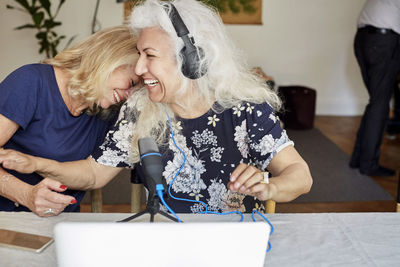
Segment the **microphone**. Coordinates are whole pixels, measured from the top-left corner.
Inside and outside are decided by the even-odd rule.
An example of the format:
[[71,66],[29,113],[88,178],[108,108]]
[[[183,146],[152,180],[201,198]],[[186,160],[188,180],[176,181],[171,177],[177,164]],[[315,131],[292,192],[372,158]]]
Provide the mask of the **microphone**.
[[[174,221],[181,222],[178,216],[171,210],[166,202],[165,203],[164,197],[166,185],[164,185],[165,180],[162,176],[163,165],[162,160],[162,156],[155,141],[152,138],[147,137],[138,139],[138,145],[140,157],[140,164],[138,170],[141,177],[145,176],[145,181],[148,192],[146,210],[122,220],[119,222],[126,222],[138,217],[146,213],[150,213],[150,222],[154,222],[154,215],[158,213]],[[160,209],[160,201],[176,217],[173,217]]]
[[153,139],[149,137],[141,138],[138,141],[139,150],[140,158],[141,165],[146,179],[151,179],[156,185],[163,184],[162,174],[163,168],[162,158],[157,145]]

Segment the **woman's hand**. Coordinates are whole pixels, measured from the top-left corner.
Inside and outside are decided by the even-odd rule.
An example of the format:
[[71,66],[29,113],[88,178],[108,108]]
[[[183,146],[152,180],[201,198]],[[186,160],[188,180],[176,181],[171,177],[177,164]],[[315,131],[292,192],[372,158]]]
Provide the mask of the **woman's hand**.
[[32,186],[30,191],[25,195],[25,200],[22,204],[29,208],[34,213],[41,217],[46,217],[55,216],[59,214],[64,210],[66,206],[76,203],[76,199],[71,196],[58,193],[63,192],[68,188],[57,181],[47,178],[46,178],[36,185]]
[[228,187],[231,191],[253,196],[262,201],[267,200],[271,198],[271,189],[269,184],[264,181],[264,176],[263,172],[256,168],[257,167],[250,166],[244,163],[240,163],[232,173],[230,178],[230,182],[228,183]]
[[269,200],[273,200],[277,202],[289,202],[301,195],[309,192],[312,185],[312,177],[307,164],[296,151],[293,146],[287,146],[274,156],[268,165],[268,171],[274,176],[269,181],[269,183],[264,182],[263,173],[256,168],[242,163],[232,172],[228,188],[233,191],[253,196],[262,201]]
[[0,164],[2,164],[2,167],[7,169],[11,169],[16,171],[20,173],[32,173],[36,171],[36,164],[35,157],[30,155],[26,154],[10,149],[1,149],[0,152]]

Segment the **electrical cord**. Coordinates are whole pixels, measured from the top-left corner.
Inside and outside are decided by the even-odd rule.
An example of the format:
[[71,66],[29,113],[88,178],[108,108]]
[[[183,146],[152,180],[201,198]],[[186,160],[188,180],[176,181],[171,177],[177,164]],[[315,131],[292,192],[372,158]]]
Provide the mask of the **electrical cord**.
[[[244,218],[243,213],[239,212],[240,211],[235,211],[220,213],[221,212],[208,211],[208,209],[207,204],[202,201],[198,200],[187,199],[183,198],[179,198],[172,195],[171,190],[172,186],[181,170],[182,170],[186,162],[186,156],[182,149],[176,143],[170,118],[168,115],[168,120],[172,139],[175,146],[182,154],[184,158],[184,159],[181,165],[170,184],[168,187],[168,193],[170,197],[176,200],[178,200],[190,202],[199,203],[203,205],[205,209],[206,210],[199,213],[202,214],[207,214],[226,215],[235,213],[240,215],[241,217],[240,222],[242,222]],[[254,222],[256,221],[254,215],[256,213],[260,215],[269,225],[271,228],[270,235],[273,233],[274,229],[273,225],[270,222],[267,218],[258,211],[253,209],[252,214],[252,218]],[[162,202],[171,213],[180,221],[178,217],[167,205],[164,200],[162,196],[162,191],[157,191],[158,195],[159,195]],[[269,240],[268,242],[268,246],[266,252],[267,254],[271,249],[271,244]]]
[[[259,215],[269,224],[270,228],[270,233],[269,235],[270,237],[273,233],[274,232],[274,228],[271,222],[262,214],[258,211],[257,210],[253,210],[252,213],[252,218],[254,222],[256,222],[254,214],[257,213]],[[270,242],[268,239],[268,246],[266,252],[267,254],[271,249],[272,247]]]
[[182,222],[177,214],[168,206],[163,197],[164,190],[164,186],[161,184],[157,184],[156,187],[157,194],[159,197],[162,203],[173,216],[175,216],[179,223],[183,223]]

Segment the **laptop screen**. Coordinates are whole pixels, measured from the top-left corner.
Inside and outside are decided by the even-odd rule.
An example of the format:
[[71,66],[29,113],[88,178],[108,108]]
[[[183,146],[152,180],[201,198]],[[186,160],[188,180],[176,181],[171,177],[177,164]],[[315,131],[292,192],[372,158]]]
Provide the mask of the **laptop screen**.
[[270,230],[270,226],[263,222],[242,222],[238,223],[228,222],[182,223],[145,223],[137,222],[133,223],[75,222],[63,222],[56,225],[55,230],[55,241],[58,265],[62,267],[94,266],[98,267],[105,266],[179,266],[202,266],[233,266],[264,266],[264,262]]

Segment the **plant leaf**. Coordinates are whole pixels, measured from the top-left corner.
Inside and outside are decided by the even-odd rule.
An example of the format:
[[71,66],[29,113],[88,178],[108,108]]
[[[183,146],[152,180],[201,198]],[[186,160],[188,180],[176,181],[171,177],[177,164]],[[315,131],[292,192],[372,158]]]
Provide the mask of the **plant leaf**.
[[60,0],[59,7],[60,9],[63,4],[64,4],[65,0]]
[[40,1],[42,7],[46,10],[47,14],[51,17],[51,10],[50,8],[51,4],[49,0],[39,0],[39,3]]
[[35,36],[37,37],[35,38],[42,40],[46,40],[47,38],[46,39],[47,35],[46,32],[38,32]]
[[31,6],[29,4],[27,1],[28,0],[16,0],[14,1],[18,3],[27,10],[30,11]]
[[51,19],[46,19],[44,25],[44,27],[48,28],[46,29],[51,29],[55,27],[59,26],[63,23],[56,21],[55,21]]
[[35,24],[37,28],[40,28],[40,24],[41,25],[44,18],[44,13],[42,12],[37,12],[39,13],[35,13],[32,17]]
[[13,29],[18,30],[19,30],[27,28],[36,28],[35,25],[31,24],[27,24],[19,26]]
[[65,0],[60,0],[59,4],[57,8],[56,14],[58,14],[59,11],[62,5],[64,4]]

